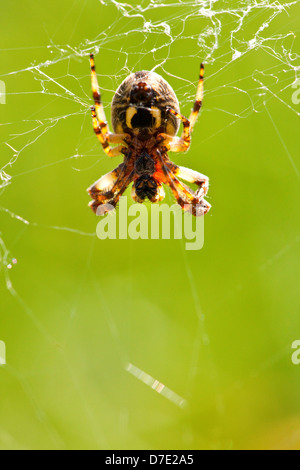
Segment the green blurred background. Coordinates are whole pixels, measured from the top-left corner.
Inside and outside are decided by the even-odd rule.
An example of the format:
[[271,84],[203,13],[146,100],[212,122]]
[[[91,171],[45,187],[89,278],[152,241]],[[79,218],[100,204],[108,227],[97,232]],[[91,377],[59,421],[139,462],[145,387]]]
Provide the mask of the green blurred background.
[[[300,366],[291,364],[292,342],[300,338],[299,309],[299,104],[291,102],[299,61],[299,2],[279,14],[280,3],[250,10],[238,32],[238,24],[246,2],[212,2],[213,14],[209,19],[208,5],[200,2],[154,2],[156,9],[147,2],[124,3],[74,0],[37,2],[12,0],[1,6],[0,80],[6,82],[6,105],[0,105],[0,166],[12,179],[0,192],[1,271],[0,276],[0,339],[6,343],[7,365],[0,367],[0,449],[183,449],[300,448]],[[114,90],[130,71],[153,68],[173,85],[181,104],[181,113],[188,115],[193,102],[200,60],[206,60],[206,92],[203,110],[194,132],[190,152],[171,157],[178,164],[203,172],[210,177],[209,201],[213,207],[205,219],[205,245],[201,251],[185,251],[182,240],[98,240],[95,235],[97,220],[88,207],[87,187],[121,161],[106,158],[93,133],[90,116],[91,97],[88,52],[95,51],[96,66],[108,118]],[[128,361],[154,377],[187,401],[186,407],[180,408],[125,371]],[[14,257],[19,262],[10,269],[6,268]],[[165,201],[173,203],[170,193]]]

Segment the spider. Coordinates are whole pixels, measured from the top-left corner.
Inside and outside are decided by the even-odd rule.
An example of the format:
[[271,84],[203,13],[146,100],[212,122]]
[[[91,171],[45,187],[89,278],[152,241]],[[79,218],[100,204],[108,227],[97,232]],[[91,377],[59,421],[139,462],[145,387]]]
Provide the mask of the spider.
[[[88,191],[93,200],[89,205],[97,215],[102,215],[115,208],[121,196],[129,184],[133,182],[131,193],[133,200],[139,203],[143,203],[147,197],[152,203],[160,202],[165,196],[163,183],[169,186],[178,204],[185,210],[196,216],[206,215],[211,206],[204,198],[208,190],[208,177],[202,174],[184,167],[177,166],[168,158],[168,152],[183,152],[189,150],[191,139],[191,133],[202,105],[204,74],[204,67],[201,63],[200,73],[195,103],[190,116],[189,120],[180,114],[179,105],[176,95],[172,88],[161,76],[154,72],[142,71],[130,74],[120,85],[113,98],[111,110],[112,124],[114,133],[110,132],[105,116],[97,79],[93,53],[90,57],[92,88],[95,105],[91,107],[94,131],[104,150],[108,156],[113,157],[123,154],[125,159],[117,168],[103,176],[90,187]],[[194,183],[199,187],[195,192],[178,179],[182,179],[189,183]],[[183,127],[182,137],[176,137],[181,120]],[[113,148],[110,144],[119,144]]]

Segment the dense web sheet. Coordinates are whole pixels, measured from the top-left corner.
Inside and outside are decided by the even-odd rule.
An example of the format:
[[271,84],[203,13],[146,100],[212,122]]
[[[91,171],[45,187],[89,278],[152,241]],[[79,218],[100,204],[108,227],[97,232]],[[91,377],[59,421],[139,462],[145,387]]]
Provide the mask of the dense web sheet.
[[[10,70],[0,76],[3,81],[26,74],[32,78],[32,85],[29,90],[7,91],[7,102],[10,96],[17,95],[21,101],[31,95],[41,95],[56,103],[65,105],[67,112],[54,115],[43,108],[34,116],[1,124],[0,197],[11,186],[18,183],[20,176],[44,170],[49,166],[58,165],[71,159],[74,171],[83,171],[91,166],[84,160],[97,152],[94,141],[89,155],[82,152],[85,142],[83,133],[76,137],[73,152],[61,160],[44,163],[27,169],[21,174],[15,174],[14,167],[29,146],[34,151],[37,141],[50,131],[59,131],[61,123],[76,116],[82,118],[82,126],[90,119],[91,91],[86,85],[89,79],[88,64],[88,55],[92,50],[95,54],[99,79],[104,96],[105,109],[109,116],[109,96],[129,73],[142,68],[145,60],[152,60],[153,70],[167,78],[176,80],[178,98],[187,113],[194,100],[196,77],[185,77],[184,72],[180,75],[182,61],[199,59],[209,66],[212,73],[208,78],[206,96],[210,96],[212,105],[206,111],[226,115],[226,120],[207,135],[203,136],[202,142],[217,137],[224,129],[242,119],[247,119],[254,113],[267,112],[294,173],[299,180],[299,170],[273,119],[268,104],[270,100],[279,101],[290,113],[300,116],[299,110],[291,100],[291,88],[300,77],[300,57],[295,50],[296,32],[289,27],[289,18],[300,0],[285,2],[267,0],[257,1],[251,0],[239,1],[201,0],[167,2],[155,1],[143,1],[139,5],[106,0],[101,0],[102,8],[115,8],[115,20],[95,37],[88,37],[75,47],[68,44],[56,44],[55,37],[51,38],[48,47],[38,48],[44,59],[36,63],[29,63],[25,68]],[[5,227],[14,221],[27,227],[42,227],[46,230],[61,230],[80,237],[96,238],[96,234],[62,226],[46,226],[35,220],[26,220],[21,210],[17,215],[8,207],[1,207],[0,201],[0,209],[4,223],[0,235],[0,268],[4,274],[4,281],[9,292],[16,297],[31,319],[52,344],[51,337],[15,290],[10,275],[16,262],[13,248],[6,238]],[[182,254],[198,320],[198,326],[185,397],[165,387],[165,397],[174,404],[180,406],[188,401],[199,359],[199,349],[203,344],[209,352],[209,340],[205,326],[205,317],[201,307],[197,286],[186,255],[183,248]],[[127,361],[127,353],[123,350],[119,351],[129,372],[154,389],[161,386],[160,377],[154,377]],[[106,74],[106,68],[98,65],[97,54],[116,58],[116,72],[114,76]],[[218,409],[222,414],[222,398],[219,391],[218,378],[213,363],[212,355],[208,352],[210,359]],[[240,77],[230,73],[236,62],[249,60],[249,73]],[[265,57],[265,66],[253,67],[252,56],[254,52]],[[286,31],[278,30],[278,20],[286,16]],[[232,105],[230,97],[240,95],[240,106]],[[79,63],[82,74],[73,72],[73,63]],[[135,41],[138,47],[126,47],[127,39]],[[54,441],[61,445],[60,436],[54,436]],[[59,74],[62,64],[65,71],[64,75]],[[92,414],[87,407],[86,411],[92,421]]]

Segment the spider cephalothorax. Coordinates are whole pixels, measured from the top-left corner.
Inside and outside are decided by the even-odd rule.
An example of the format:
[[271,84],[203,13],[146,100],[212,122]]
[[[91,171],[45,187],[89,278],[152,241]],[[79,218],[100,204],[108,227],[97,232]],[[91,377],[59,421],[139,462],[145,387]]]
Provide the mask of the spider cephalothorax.
[[[182,208],[197,216],[206,214],[211,206],[203,199],[208,190],[208,177],[197,172],[183,167],[179,167],[170,161],[168,157],[168,151],[181,152],[189,149],[191,138],[191,132],[195,123],[202,104],[204,68],[201,64],[200,75],[195,103],[189,121],[179,113],[179,103],[171,86],[160,76],[154,72],[142,71],[131,74],[121,83],[114,96],[112,103],[112,123],[115,134],[110,132],[105,117],[97,80],[93,55],[91,57],[92,88],[95,104],[92,108],[92,117],[94,130],[107,155],[112,157],[124,154],[124,162],[114,170],[100,178],[88,191],[93,200],[90,205],[95,212],[103,213],[116,206],[121,196],[130,183],[132,183],[132,198],[137,202],[142,203],[147,198],[152,202],[157,202],[163,200],[165,193],[162,185],[166,183],[170,187],[178,203]],[[194,191],[183,183],[179,179],[198,185],[198,190]],[[176,137],[180,120],[183,124],[184,129],[181,137]],[[113,148],[111,144],[120,144]]]

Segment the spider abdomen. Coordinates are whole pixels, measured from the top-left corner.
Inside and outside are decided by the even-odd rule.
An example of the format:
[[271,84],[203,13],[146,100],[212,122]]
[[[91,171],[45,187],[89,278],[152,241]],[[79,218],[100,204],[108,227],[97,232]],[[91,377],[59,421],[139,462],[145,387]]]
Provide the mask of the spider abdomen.
[[167,111],[168,106],[179,113],[179,104],[176,95],[172,88],[161,76],[154,72],[146,71],[140,71],[130,75],[121,83],[114,96],[112,103],[112,125],[116,133],[131,132],[137,134],[142,130],[147,129],[152,132],[159,130],[173,136],[178,132],[179,124],[178,119]]

